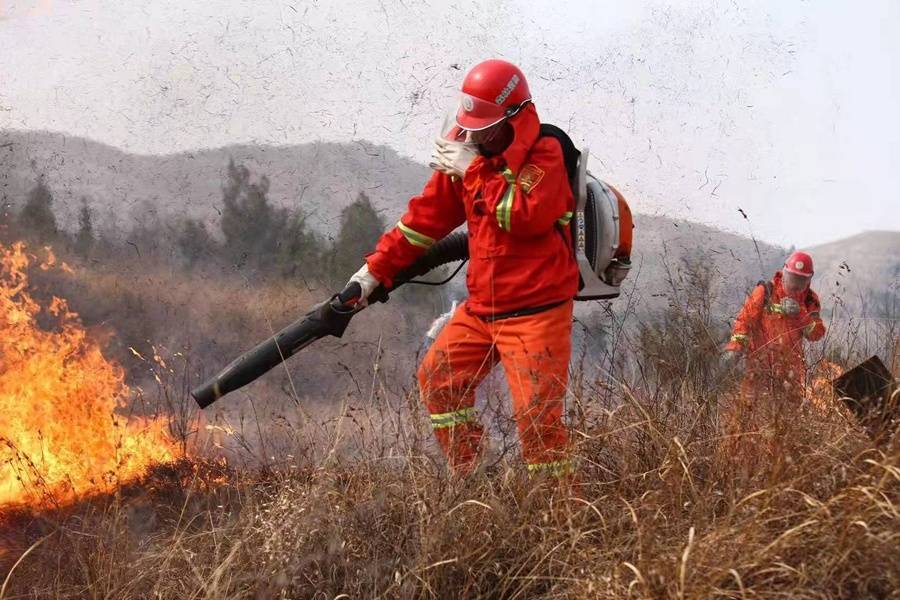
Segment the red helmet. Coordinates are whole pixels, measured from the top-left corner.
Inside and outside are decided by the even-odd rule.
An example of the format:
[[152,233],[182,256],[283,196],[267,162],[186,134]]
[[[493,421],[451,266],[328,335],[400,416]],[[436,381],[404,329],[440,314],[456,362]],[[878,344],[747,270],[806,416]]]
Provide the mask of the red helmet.
[[461,89],[462,96],[456,117],[457,124],[463,129],[471,131],[478,131],[486,129],[515,114],[532,98],[525,77],[519,68],[508,62],[496,59],[490,59],[482,62],[473,67],[466,76]]
[[805,277],[812,277],[814,273],[813,266],[813,262],[811,257],[808,253],[800,251],[794,251],[787,259],[784,264],[783,270],[793,274]]

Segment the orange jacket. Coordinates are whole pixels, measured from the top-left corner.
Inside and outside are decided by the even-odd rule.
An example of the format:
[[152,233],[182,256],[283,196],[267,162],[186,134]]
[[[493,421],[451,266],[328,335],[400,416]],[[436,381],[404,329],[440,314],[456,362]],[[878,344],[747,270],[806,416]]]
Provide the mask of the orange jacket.
[[770,370],[779,366],[789,369],[797,368],[796,375],[800,376],[806,366],[802,340],[817,341],[825,335],[825,327],[820,316],[820,304],[817,294],[809,289],[796,299],[800,305],[799,313],[791,317],[782,313],[781,302],[787,295],[782,284],[782,274],[779,270],[770,282],[761,283],[754,288],[737,317],[727,350],[748,350],[748,371]]
[[411,199],[406,212],[395,227],[381,237],[374,252],[366,257],[369,270],[383,284],[390,287],[395,276],[434,243],[465,222],[469,231],[468,309],[480,316],[500,315],[522,309],[551,305],[572,299],[577,291],[578,273],[567,225],[572,216],[574,201],[559,143],[553,138],[539,137],[540,122],[534,104],[529,104],[510,121],[515,137],[505,152],[495,157],[475,157],[461,181],[435,171],[421,194]]

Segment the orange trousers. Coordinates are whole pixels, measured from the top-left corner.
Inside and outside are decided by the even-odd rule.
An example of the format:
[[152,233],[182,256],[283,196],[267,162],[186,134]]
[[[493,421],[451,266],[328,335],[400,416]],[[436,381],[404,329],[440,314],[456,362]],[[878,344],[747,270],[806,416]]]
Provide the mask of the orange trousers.
[[534,315],[516,316],[488,323],[468,312],[465,303],[458,308],[428,351],[418,371],[421,395],[430,413],[433,430],[454,472],[466,474],[474,468],[483,431],[474,409],[476,387],[498,362],[502,363],[509,383],[524,459],[530,474],[548,473],[559,476],[567,475],[573,470],[568,454],[568,434],[562,419],[571,349],[571,335],[573,304],[569,302]]

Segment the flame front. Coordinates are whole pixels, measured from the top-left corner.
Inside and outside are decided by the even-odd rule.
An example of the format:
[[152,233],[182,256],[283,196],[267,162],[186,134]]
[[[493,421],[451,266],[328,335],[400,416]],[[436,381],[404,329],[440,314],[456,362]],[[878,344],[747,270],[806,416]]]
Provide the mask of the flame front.
[[[177,446],[167,433],[167,424],[163,419],[125,418],[117,414],[131,394],[124,382],[122,369],[105,358],[96,343],[87,337],[77,315],[69,310],[65,300],[55,298],[44,309],[27,293],[29,257],[20,242],[10,248],[0,245],[0,505],[61,503],[88,494],[110,490],[116,485],[140,476],[153,464],[172,460],[177,454]],[[35,321],[42,311],[55,319],[54,331],[44,330]],[[42,268],[53,265],[52,254]]]

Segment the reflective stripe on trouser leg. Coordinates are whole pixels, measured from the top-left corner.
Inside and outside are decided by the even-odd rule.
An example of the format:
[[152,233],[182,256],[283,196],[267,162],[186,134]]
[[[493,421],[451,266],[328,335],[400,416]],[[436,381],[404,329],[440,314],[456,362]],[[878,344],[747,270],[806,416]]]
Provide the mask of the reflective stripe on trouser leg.
[[508,380],[525,463],[532,466],[528,471],[538,470],[559,471],[572,468],[564,466],[569,460],[568,433],[562,419],[568,376],[568,367],[571,349],[572,301],[538,314],[501,320],[492,324],[501,360]]
[[470,407],[447,413],[433,414],[430,415],[432,429],[438,429],[456,426],[464,423],[477,421],[477,418],[474,407]]
[[557,477],[564,477],[574,472],[574,466],[571,459],[565,459],[556,461],[544,463],[533,463],[527,464],[527,469],[529,476],[538,476],[545,474]]
[[468,314],[463,305],[456,311],[427,352],[418,371],[418,377],[422,399],[431,414],[431,422],[434,433],[455,472],[467,472],[473,469],[483,431],[474,409],[476,388],[496,362],[495,350],[485,324]]

